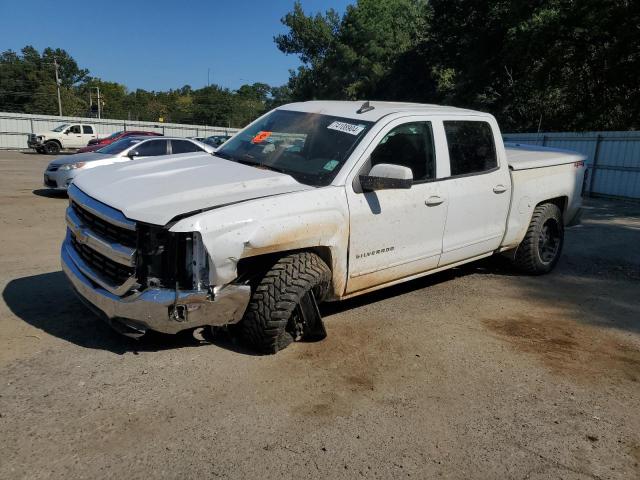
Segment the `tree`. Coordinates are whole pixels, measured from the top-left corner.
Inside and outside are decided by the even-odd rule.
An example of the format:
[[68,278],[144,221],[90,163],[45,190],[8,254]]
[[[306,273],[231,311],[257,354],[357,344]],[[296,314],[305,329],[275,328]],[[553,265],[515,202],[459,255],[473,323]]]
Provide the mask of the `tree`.
[[289,85],[293,99],[381,99],[441,103],[487,111],[496,115],[506,131],[564,130],[640,129],[640,85],[636,79],[640,68],[640,3],[627,0],[534,0],[530,2],[505,2],[501,0],[430,0],[428,4],[417,0],[360,0],[339,19],[333,10],[324,14],[306,15],[298,1],[282,21],[290,31],[274,38],[278,48],[285,53],[298,55],[303,65],[290,74]]
[[640,89],[634,73],[640,71],[640,37],[638,33],[640,3],[623,0],[540,0],[522,3],[515,2],[464,0],[431,0],[433,22],[430,37],[418,47],[424,58],[430,58],[432,74],[439,87],[436,99],[444,102],[491,111],[508,130],[574,130],[638,128],[640,115]]
[[376,97],[386,94],[380,85],[385,76],[402,56],[418,44],[426,33],[427,3],[422,0],[359,0],[356,5],[349,6],[341,19],[333,9],[310,17],[305,14],[299,2],[295,3],[293,11],[281,20],[289,29],[288,33],[275,37],[276,46],[286,54],[297,54],[303,64],[296,72],[292,73],[289,84],[295,98],[305,99],[312,98],[354,99]]
[[70,115],[83,114],[85,109],[83,100],[77,97],[74,87],[86,79],[88,71],[79,68],[77,64],[65,50],[48,48],[44,50],[42,56],[33,46],[25,46],[19,55],[10,50],[3,52],[0,56],[0,109],[4,110],[31,113],[58,114],[58,110],[55,74],[54,59],[58,62],[64,113]]

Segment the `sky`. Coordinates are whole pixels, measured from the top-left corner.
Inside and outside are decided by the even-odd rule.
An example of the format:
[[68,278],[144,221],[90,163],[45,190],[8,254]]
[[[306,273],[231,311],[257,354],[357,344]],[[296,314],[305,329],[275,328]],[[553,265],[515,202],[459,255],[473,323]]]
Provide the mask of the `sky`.
[[[92,76],[126,85],[128,89],[165,90],[190,85],[194,88],[206,87],[208,81],[234,90],[244,83],[262,82],[275,86],[286,83],[289,70],[297,68],[299,61],[296,56],[287,56],[280,52],[273,41],[275,35],[287,31],[279,20],[293,8],[294,0],[238,0],[228,1],[182,0],[130,1],[112,0],[96,2],[41,0],[0,0],[0,51],[11,49],[18,52],[26,45],[32,45],[40,51],[47,47],[65,49],[76,61],[81,68],[87,68]],[[353,0],[301,0],[306,14],[333,8],[342,13]]]

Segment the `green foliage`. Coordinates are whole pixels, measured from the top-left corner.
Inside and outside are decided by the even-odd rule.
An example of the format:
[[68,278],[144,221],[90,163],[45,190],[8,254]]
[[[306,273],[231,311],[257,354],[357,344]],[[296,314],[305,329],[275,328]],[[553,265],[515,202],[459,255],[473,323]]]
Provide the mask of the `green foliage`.
[[286,54],[297,54],[303,64],[291,77],[289,84],[294,98],[301,99],[317,98],[344,99],[367,98],[380,95],[384,77],[402,55],[416,45],[426,33],[427,3],[423,0],[361,0],[354,6],[349,6],[341,20],[333,9],[322,15],[307,16],[298,1],[294,6],[294,10],[281,20],[289,29],[289,33],[274,38],[278,48]]
[[537,0],[529,2],[506,2],[502,0],[430,0],[428,4],[418,0],[359,0],[339,19],[332,10],[324,14],[306,15],[297,1],[291,13],[281,19],[290,31],[274,39],[283,53],[298,55],[303,65],[290,75],[291,98],[303,100],[316,98],[398,100],[448,104],[488,111],[496,116],[506,131],[558,130],[604,130],[640,128],[640,84],[637,79],[640,71],[640,2],[627,0]]

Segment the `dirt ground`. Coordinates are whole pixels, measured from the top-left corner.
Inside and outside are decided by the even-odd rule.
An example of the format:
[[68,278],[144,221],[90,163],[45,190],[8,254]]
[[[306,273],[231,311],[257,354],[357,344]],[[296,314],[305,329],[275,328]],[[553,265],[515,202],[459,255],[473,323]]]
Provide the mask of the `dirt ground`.
[[212,344],[200,343],[189,336],[152,336],[137,342],[117,335],[89,313],[72,294],[60,269],[58,254],[63,235],[66,198],[50,194],[41,187],[43,169],[51,157],[15,152],[0,152],[0,448],[0,478],[352,478],[625,479],[640,478],[640,204],[588,200],[583,225],[567,231],[564,255],[554,273],[540,277],[519,276],[495,261],[479,263],[323,308],[329,336],[324,342],[295,344],[275,356],[254,356],[228,337],[221,337]]

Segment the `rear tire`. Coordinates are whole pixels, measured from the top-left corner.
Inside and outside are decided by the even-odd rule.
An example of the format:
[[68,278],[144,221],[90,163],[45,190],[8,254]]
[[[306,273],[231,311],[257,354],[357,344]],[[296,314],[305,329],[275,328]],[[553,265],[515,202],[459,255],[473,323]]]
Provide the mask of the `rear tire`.
[[532,275],[540,275],[550,272],[556,265],[560,257],[564,239],[564,225],[561,211],[556,204],[546,203],[537,206],[534,210],[531,221],[525,236],[517,249],[513,263],[519,270]]
[[312,289],[318,303],[326,296],[331,278],[331,271],[324,261],[314,253],[300,252],[287,255],[279,259],[262,278],[254,289],[247,309],[240,325],[244,339],[260,353],[273,354],[285,348],[299,337],[299,320],[295,311],[303,296]]
[[47,154],[54,155],[59,153],[61,149],[60,145],[57,142],[53,141],[48,141],[50,142],[46,142],[44,147]]

